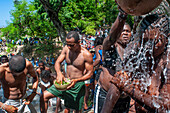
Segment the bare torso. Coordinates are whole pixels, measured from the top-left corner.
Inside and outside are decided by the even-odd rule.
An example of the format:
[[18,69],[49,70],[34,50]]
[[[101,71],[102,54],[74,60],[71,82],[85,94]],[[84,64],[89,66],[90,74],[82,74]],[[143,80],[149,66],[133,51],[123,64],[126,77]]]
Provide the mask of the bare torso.
[[[103,71],[101,73],[99,79],[99,85],[107,91],[108,91],[111,85],[110,81],[112,76],[116,73],[116,71],[108,68],[102,68]],[[121,59],[122,61],[123,59],[124,50],[125,50],[120,44],[116,43],[115,46],[119,55]]]
[[74,79],[79,78],[83,76],[83,73],[85,69],[85,60],[84,56],[85,52],[89,52],[87,50],[81,47],[81,48],[80,52],[76,52],[78,53],[74,52],[74,53],[72,52],[68,49],[67,53],[66,54],[66,58],[65,58],[67,65],[67,72],[66,76],[70,78],[70,79]]
[[20,76],[16,76],[11,73],[9,69],[9,67],[6,67],[4,72],[1,77],[0,80],[1,81],[4,92],[4,94],[5,98],[10,99],[19,99],[23,97],[25,95],[26,91],[26,81],[27,71],[28,73],[27,67],[24,71]]

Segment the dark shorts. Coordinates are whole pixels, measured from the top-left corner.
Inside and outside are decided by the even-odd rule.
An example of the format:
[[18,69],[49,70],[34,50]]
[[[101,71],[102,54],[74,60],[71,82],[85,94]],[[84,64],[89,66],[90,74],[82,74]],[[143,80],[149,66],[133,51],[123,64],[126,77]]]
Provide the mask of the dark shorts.
[[[94,113],[100,113],[102,109],[104,102],[106,98],[107,92],[97,84],[95,88],[94,97]],[[115,106],[114,105],[114,110],[113,108],[112,113],[128,113],[130,105],[130,97],[125,97],[127,98],[119,98]]]
[[81,110],[84,102],[85,89],[85,85],[84,82],[80,82],[76,83],[74,87],[69,90],[63,91],[57,90],[53,84],[49,89],[48,87],[47,91],[60,98],[64,100],[64,103],[65,107],[72,109],[79,110]]

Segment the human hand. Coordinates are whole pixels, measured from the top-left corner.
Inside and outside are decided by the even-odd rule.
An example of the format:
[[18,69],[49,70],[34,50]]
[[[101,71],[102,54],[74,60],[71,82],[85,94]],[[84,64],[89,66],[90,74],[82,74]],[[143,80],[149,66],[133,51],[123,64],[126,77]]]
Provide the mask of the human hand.
[[129,81],[129,77],[125,71],[124,72],[120,71],[118,72],[114,75],[110,81],[112,83],[116,85],[117,87],[122,88],[124,87],[126,82]]
[[67,90],[73,87],[74,87],[77,82],[77,80],[76,79],[72,79],[71,82],[71,86],[70,84],[67,88]]
[[160,28],[156,28],[156,27],[152,25],[152,28],[150,25],[147,30],[146,28],[143,38],[144,36],[144,41],[147,42],[149,40],[154,41],[154,45],[153,52],[154,54],[152,55],[156,56],[160,55],[163,51],[164,53],[164,48],[166,44],[166,36],[162,33],[163,32],[158,29]]
[[17,113],[18,108],[14,106],[10,105],[5,105],[4,107],[6,112],[9,113]]
[[35,94],[34,92],[30,95],[25,99],[22,101],[25,101],[25,104],[28,105],[31,103],[36,94],[36,93]]
[[118,6],[119,13],[119,17],[122,19],[126,19],[128,14],[124,11],[123,12],[122,8],[118,5],[117,0],[115,0],[115,2]]
[[57,75],[56,79],[57,83],[61,84],[60,83],[62,84],[63,80],[66,82],[67,82],[66,79],[62,73],[61,74],[57,74]]

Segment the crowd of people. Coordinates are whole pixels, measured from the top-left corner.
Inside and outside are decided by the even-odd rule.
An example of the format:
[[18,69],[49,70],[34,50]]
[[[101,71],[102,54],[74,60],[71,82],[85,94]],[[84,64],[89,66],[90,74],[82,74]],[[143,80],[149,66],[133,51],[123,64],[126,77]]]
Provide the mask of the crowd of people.
[[[0,107],[4,112],[15,113],[19,113],[28,112],[35,113],[37,112],[31,103],[36,94],[38,94],[37,89],[39,87],[41,88],[40,97],[40,109],[41,113],[47,113],[48,107],[50,106],[49,101],[52,98],[56,98],[56,108],[55,113],[57,113],[63,109],[61,106],[61,100],[64,100],[64,109],[64,113],[69,113],[72,109],[74,113],[79,113],[84,112],[90,107],[91,109],[90,113],[148,113],[153,112],[162,113],[166,113],[170,112],[170,102],[169,98],[170,90],[170,67],[169,58],[170,60],[169,20],[168,16],[160,11],[160,9],[144,16],[138,24],[136,32],[132,34],[132,30],[130,26],[126,21],[128,14],[123,11],[119,6],[119,13],[110,30],[106,29],[104,30],[98,29],[95,36],[87,36],[76,31],[69,31],[66,37],[66,44],[63,48],[60,54],[56,60],[53,59],[53,63],[55,70],[53,73],[48,66],[44,64],[49,62],[48,57],[45,62],[39,59],[37,61],[37,69],[34,68],[34,62],[32,62],[20,55],[14,55],[8,60],[7,56],[1,56],[0,75],[0,79],[4,94],[5,101],[0,102]],[[72,83],[64,91],[57,89],[53,83],[54,79],[58,83],[62,83],[67,81],[68,77]],[[28,78],[32,78],[32,93],[29,95],[26,94],[27,84]],[[89,93],[92,93],[93,98],[92,106],[88,106]]]

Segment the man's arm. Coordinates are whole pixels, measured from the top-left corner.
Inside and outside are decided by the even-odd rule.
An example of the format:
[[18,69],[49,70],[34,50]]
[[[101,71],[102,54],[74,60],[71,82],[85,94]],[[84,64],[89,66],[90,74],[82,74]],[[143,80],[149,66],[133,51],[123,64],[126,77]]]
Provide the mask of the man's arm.
[[[38,78],[37,73],[36,73],[32,64],[32,63],[27,60],[26,61],[26,65],[28,66],[26,66],[28,69],[28,75],[29,73],[32,78],[33,76],[33,83],[32,87],[33,91],[31,95],[27,97],[27,99],[28,105],[30,101],[31,103],[33,99],[36,94],[37,89],[38,85]],[[26,102],[26,104],[27,104],[27,103]]]
[[59,57],[58,58],[55,63],[55,69],[57,73],[57,75],[56,79],[59,84],[61,81],[61,84],[64,79],[64,76],[61,71],[61,64],[64,60],[66,56],[66,50],[69,49],[65,46],[62,51]]
[[[155,95],[142,92],[137,86],[134,85],[136,84],[126,83],[126,86],[125,83],[127,81],[123,81],[117,77],[112,77],[114,78],[110,81],[113,83],[121,90],[128,94],[132,98],[141,105],[145,107],[144,108],[148,109],[150,111],[156,112],[154,111],[156,110],[160,112],[164,112],[170,108],[169,93],[170,95],[170,79],[169,81],[170,75],[168,75],[168,79],[166,83],[164,84],[160,90],[159,95],[160,96],[155,96]],[[135,81],[131,81],[134,83],[135,83]],[[125,75],[124,77],[126,78]]]
[[120,92],[118,88],[113,84],[111,84],[106,96],[106,100],[105,100],[102,108],[101,113],[111,113],[113,109],[113,108],[117,102],[120,96]]
[[120,36],[123,29],[123,27],[125,23],[127,16],[127,14],[122,11],[120,11],[119,14],[116,19],[114,23],[111,28],[109,35],[108,34],[107,38],[104,39],[103,45],[103,49],[104,51],[110,49],[111,45],[113,45],[117,40]]
[[87,51],[87,52],[84,53],[85,63],[85,68],[86,72],[84,76],[78,79],[75,80],[77,81],[84,81],[88,79],[90,79],[93,74],[93,61],[92,54],[91,53]]
[[95,50],[96,58],[93,64],[94,67],[98,65],[100,62],[101,57],[98,51],[100,50],[100,48],[99,50],[100,46],[96,46]]
[[85,75],[80,78],[70,80],[72,81],[72,84],[66,89],[70,89],[73,85],[74,86],[76,82],[84,81],[88,79],[90,79],[93,74],[93,60],[92,55],[89,51],[85,51],[87,52],[84,52],[85,64],[85,68],[86,72]]
[[0,65],[0,78],[2,78],[5,71],[5,68],[10,64],[7,63],[3,63],[5,64]]

